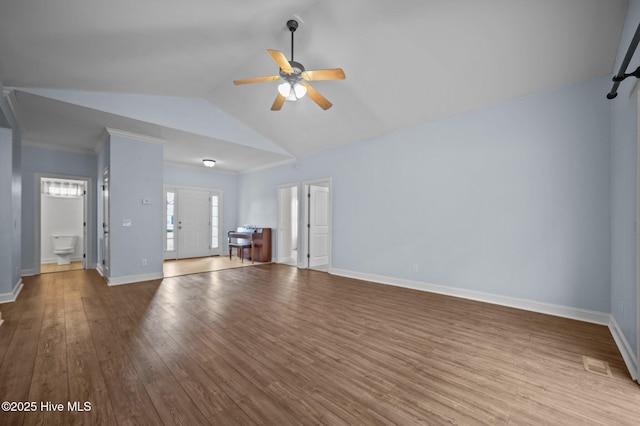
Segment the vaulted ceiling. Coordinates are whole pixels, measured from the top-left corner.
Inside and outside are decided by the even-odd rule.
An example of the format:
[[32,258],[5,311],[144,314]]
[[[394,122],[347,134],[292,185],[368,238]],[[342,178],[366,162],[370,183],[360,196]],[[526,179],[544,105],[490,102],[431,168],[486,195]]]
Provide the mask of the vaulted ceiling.
[[[4,0],[0,6],[0,79],[12,92],[11,99],[23,131],[24,143],[91,152],[102,139],[105,126],[166,140],[165,158],[170,161],[197,166],[202,157],[216,157],[222,170],[241,172],[408,127],[458,114],[525,95],[612,73],[627,6],[627,0],[367,0],[235,0],[136,0]],[[284,105],[279,113],[269,110],[277,92],[277,82],[233,86],[234,79],[278,74],[278,68],[265,49],[280,50],[290,57],[290,34],[284,23],[293,17],[301,24],[295,34],[295,59],[309,69],[343,67],[347,77],[345,81],[317,81],[312,85],[334,104],[325,112],[307,97]]]

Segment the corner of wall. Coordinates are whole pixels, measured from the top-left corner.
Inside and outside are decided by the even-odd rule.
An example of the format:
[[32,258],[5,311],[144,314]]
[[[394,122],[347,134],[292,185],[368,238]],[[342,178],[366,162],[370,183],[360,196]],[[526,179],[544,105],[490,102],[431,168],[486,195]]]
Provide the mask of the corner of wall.
[[614,316],[611,315],[608,327],[620,352],[633,380],[638,380],[638,361],[635,352],[632,348],[621,329]]

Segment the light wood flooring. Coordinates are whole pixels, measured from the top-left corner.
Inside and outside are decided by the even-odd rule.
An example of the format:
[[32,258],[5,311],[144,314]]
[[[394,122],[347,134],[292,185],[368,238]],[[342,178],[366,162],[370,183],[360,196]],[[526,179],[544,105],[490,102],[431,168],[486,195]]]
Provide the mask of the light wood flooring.
[[56,263],[45,263],[41,264],[41,273],[47,273],[67,271],[83,269],[83,261],[73,261],[68,264],[64,265],[59,265]]
[[[272,264],[110,287],[92,269],[28,277],[16,302],[0,305],[5,323],[0,329],[0,400],[64,403],[65,412],[0,413],[0,424],[97,424],[272,425],[347,424],[452,425],[638,425],[640,421],[640,388],[630,378],[607,327],[444,296],[332,276],[325,273]],[[609,363],[612,377],[584,371],[583,355]],[[91,402],[91,411],[71,414],[66,408],[67,401]]]
[[263,264],[259,262],[251,262],[251,260],[246,260],[242,261],[239,257],[233,255],[230,260],[228,256],[216,256],[164,261],[163,266],[163,274],[165,278],[197,273],[217,271],[227,269],[252,266]]

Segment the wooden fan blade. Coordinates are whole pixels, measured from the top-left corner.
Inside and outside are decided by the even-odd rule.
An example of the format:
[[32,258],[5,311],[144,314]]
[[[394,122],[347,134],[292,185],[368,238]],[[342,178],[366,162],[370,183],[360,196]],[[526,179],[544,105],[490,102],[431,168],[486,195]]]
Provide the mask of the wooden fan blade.
[[306,82],[301,82],[299,83],[306,87],[307,93],[311,99],[319,105],[323,110],[328,110],[333,104],[329,101],[308,83]]
[[282,107],[286,99],[285,97],[278,93],[278,94],[271,108],[272,111],[279,111]]
[[234,80],[233,84],[238,85],[262,82],[273,81],[277,80],[281,77],[277,76],[267,76],[263,77],[259,77],[246,79],[238,80]]
[[281,51],[267,49],[268,52],[281,69],[286,73],[289,74],[293,73],[294,71],[286,57]]
[[301,72],[301,76],[306,80],[342,80],[346,78],[344,71],[340,68],[336,68],[334,69],[313,70]]

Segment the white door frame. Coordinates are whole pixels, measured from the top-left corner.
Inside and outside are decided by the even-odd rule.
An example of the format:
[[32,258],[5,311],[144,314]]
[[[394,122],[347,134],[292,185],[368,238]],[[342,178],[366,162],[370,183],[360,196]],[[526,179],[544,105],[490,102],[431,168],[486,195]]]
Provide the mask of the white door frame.
[[[177,235],[174,235],[174,251],[166,251],[166,192],[173,191],[176,195],[174,207],[174,217],[177,217],[179,208],[177,194],[178,190],[193,190],[209,192],[210,195],[218,195],[218,255],[224,255],[223,245],[225,233],[223,231],[224,193],[223,189],[215,188],[193,187],[176,185],[165,184],[163,187],[163,205],[162,203],[163,215],[162,235],[163,241],[163,259],[168,260],[179,259]],[[211,203],[210,206],[210,212],[209,217],[211,217]],[[211,256],[211,246],[209,252]],[[176,228],[174,226],[174,233]],[[209,234],[209,239],[211,238]]]
[[92,185],[93,179],[90,177],[65,175],[49,173],[34,173],[34,179],[35,183],[34,224],[34,265],[33,274],[38,276],[41,272],[41,220],[42,216],[41,205],[41,178],[66,179],[80,181],[84,181],[86,193],[83,203],[84,229],[85,236],[83,239],[83,269],[87,269],[90,265],[88,260],[92,258],[92,235],[91,235],[93,211],[93,196]]
[[332,267],[332,201],[332,177],[326,177],[326,178],[304,181],[302,186],[303,190],[302,200],[304,198],[304,212],[302,218],[302,220],[305,225],[303,227],[302,237],[303,259],[302,257],[303,268],[312,269],[314,268],[309,268],[309,230],[308,223],[310,215],[309,204],[309,186],[314,185],[325,186],[329,188],[329,202],[328,221],[329,225],[328,238],[328,271],[331,271]]
[[281,233],[281,226],[284,212],[282,210],[281,190],[292,188],[296,188],[296,191],[298,199],[298,219],[294,225],[298,228],[297,236],[298,248],[297,252],[298,254],[296,259],[294,259],[295,265],[300,266],[300,256],[301,250],[299,250],[301,237],[300,232],[301,227],[300,224],[300,204],[299,200],[301,199],[300,192],[300,183],[288,183],[290,184],[279,185],[277,188],[278,193],[277,197],[278,201],[277,212],[277,225],[278,225],[276,238],[277,240],[277,263],[285,263],[286,258],[283,258],[283,251],[282,247],[283,243],[283,239]]

